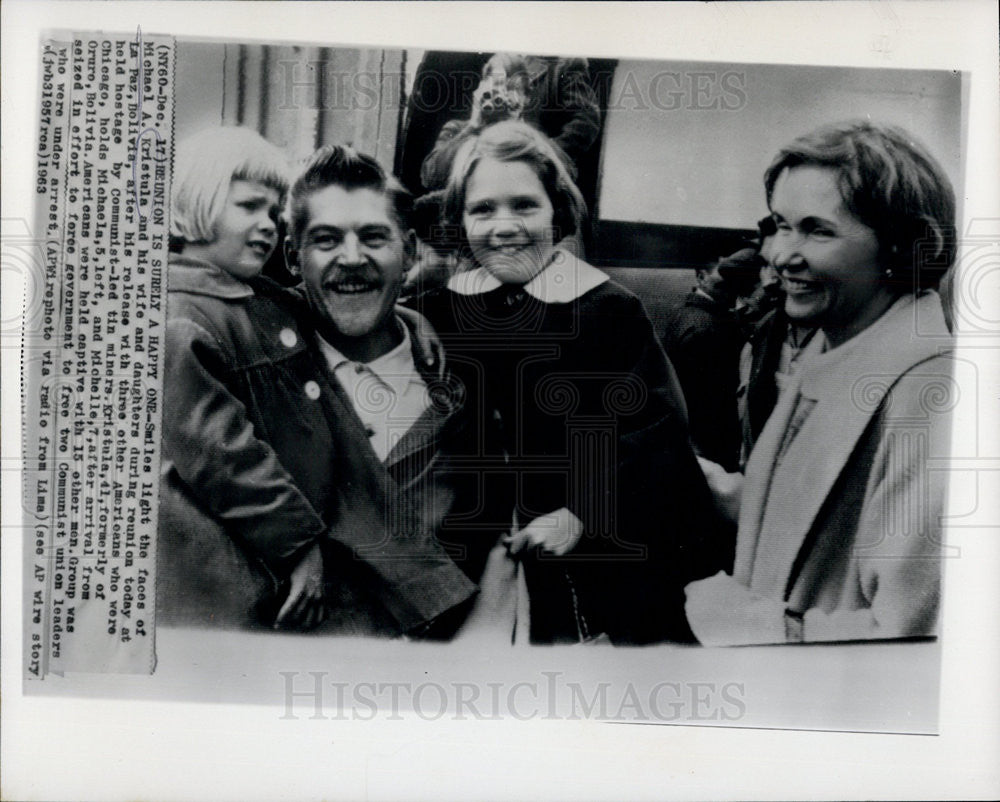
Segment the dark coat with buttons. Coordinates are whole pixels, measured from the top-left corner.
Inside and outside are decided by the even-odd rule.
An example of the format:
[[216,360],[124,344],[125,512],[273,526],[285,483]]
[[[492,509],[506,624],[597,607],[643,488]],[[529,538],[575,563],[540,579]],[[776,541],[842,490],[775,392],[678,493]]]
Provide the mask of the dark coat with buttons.
[[495,410],[502,420],[507,463],[487,480],[490,490],[516,509],[520,525],[565,506],[584,523],[582,540],[564,558],[527,554],[524,561],[531,603],[532,639],[537,642],[572,641],[605,633],[618,644],[691,639],[683,611],[684,577],[705,576],[731,564],[734,532],[716,514],[707,485],[689,444],[683,403],[663,351],[638,298],[611,280],[567,303],[544,303],[516,286],[501,286],[484,294],[464,295],[445,289],[432,291],[410,302],[433,323],[465,384],[483,394],[477,403],[488,416]]
[[212,265],[181,257],[171,258],[164,385],[163,452],[158,555],[158,613],[161,623],[242,626],[271,623],[285,596],[289,573],[313,543],[322,544],[331,617],[326,630],[357,634],[392,634],[418,630],[443,614],[461,609],[477,592],[474,580],[498,534],[475,516],[481,509],[476,482],[455,468],[468,442],[478,442],[464,410],[462,389],[435,364],[427,369],[431,406],[382,463],[369,444],[364,428],[338,383],[328,375],[298,297],[263,279],[251,287]]

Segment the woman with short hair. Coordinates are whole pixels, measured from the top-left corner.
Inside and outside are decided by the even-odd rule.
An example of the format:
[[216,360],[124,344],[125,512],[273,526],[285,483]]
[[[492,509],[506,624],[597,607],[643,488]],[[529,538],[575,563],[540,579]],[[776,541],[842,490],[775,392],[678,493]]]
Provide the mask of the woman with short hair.
[[797,139],[779,153],[764,176],[767,199],[776,228],[771,255],[786,292],[784,311],[793,323],[820,328],[798,370],[783,390],[749,458],[742,494],[734,571],[691,583],[686,589],[688,622],[699,641],[705,645],[889,638],[934,635],[940,596],[942,515],[947,471],[934,466],[949,455],[953,344],[935,287],[953,261],[955,202],[951,186],[937,162],[902,129],[865,122],[830,125]]

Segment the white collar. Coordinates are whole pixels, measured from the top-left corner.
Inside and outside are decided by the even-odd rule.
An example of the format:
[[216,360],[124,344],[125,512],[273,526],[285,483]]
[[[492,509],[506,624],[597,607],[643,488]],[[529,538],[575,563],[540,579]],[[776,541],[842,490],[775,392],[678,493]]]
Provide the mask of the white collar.
[[403,339],[398,345],[388,352],[367,363],[359,363],[349,359],[321,336],[319,338],[320,344],[332,369],[336,371],[345,365],[362,364],[384,384],[399,392],[412,380],[421,378],[416,370],[412,350],[412,342],[408,327],[397,317],[396,321],[403,334]]
[[[610,279],[608,275],[583,261],[564,248],[556,247],[547,266],[531,280],[523,285],[523,290],[544,303],[569,303]],[[481,266],[455,275],[448,282],[448,289],[462,295],[474,295],[486,293],[500,287],[502,283]]]

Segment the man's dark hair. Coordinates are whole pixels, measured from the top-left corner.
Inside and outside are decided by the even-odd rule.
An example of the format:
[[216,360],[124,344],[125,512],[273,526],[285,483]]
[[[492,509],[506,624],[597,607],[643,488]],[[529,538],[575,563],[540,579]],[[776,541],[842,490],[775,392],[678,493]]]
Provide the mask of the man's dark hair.
[[287,214],[291,242],[297,247],[307,225],[307,199],[309,195],[330,186],[339,186],[346,190],[369,189],[385,194],[389,200],[393,215],[401,233],[409,232],[413,205],[413,197],[394,176],[386,172],[375,159],[348,146],[334,145],[321,148],[311,155],[294,181],[289,192]]

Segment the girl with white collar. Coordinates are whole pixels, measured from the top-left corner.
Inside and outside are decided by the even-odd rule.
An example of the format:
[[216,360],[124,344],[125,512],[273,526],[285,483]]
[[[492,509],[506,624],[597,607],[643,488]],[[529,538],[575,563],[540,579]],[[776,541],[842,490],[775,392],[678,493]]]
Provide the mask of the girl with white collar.
[[487,415],[498,415],[504,428],[502,455],[480,454],[485,487],[508,496],[515,524],[505,544],[511,557],[521,561],[528,584],[532,642],[589,641],[603,633],[618,644],[690,639],[683,613],[683,582],[724,566],[732,547],[713,510],[711,497],[689,444],[684,404],[671,369],[639,299],[578,257],[572,243],[586,211],[581,196],[548,138],[527,124],[508,120],[487,128],[467,142],[457,154],[445,196],[444,219],[460,236],[463,254],[473,268],[454,276],[446,288],[423,295],[415,301],[440,334],[451,360],[465,366],[465,382]]

